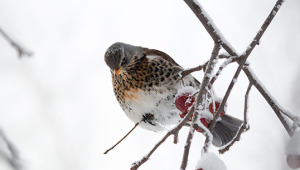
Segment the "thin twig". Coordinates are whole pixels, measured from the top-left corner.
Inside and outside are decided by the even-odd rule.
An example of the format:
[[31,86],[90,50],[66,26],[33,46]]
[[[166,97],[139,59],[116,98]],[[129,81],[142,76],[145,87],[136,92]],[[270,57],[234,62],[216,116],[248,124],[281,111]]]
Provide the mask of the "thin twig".
[[222,36],[217,29],[214,24],[212,19],[211,19],[207,16],[205,11],[204,11],[202,6],[195,0],[184,0],[185,2],[190,8],[194,13],[196,16],[200,21],[204,27],[210,35],[212,39],[213,39],[215,43],[218,42],[223,46],[223,42],[226,42],[224,41],[225,40],[221,41],[221,36]]
[[[275,113],[285,128],[287,132],[291,137],[293,133],[293,132],[289,124],[282,115],[280,110],[284,110],[274,101],[276,101],[270,93],[268,93],[268,90],[262,85],[249,66],[247,66],[243,68],[244,73],[246,74],[248,78],[251,82],[257,89],[262,95],[272,108]],[[260,30],[257,34],[252,42],[249,46],[249,47],[243,55],[244,55],[244,57],[250,54],[256,45],[259,43],[260,39],[267,28],[275,16],[282,5],[284,1],[285,0],[278,0],[267,18],[264,22]],[[227,50],[228,53],[232,55],[230,51]],[[224,48],[226,51],[225,47]]]
[[229,144],[225,145],[227,146],[219,150],[219,153],[222,154],[223,154],[230,149],[230,148],[235,142],[240,140],[240,138],[241,134],[249,129],[248,120],[247,118],[248,104],[249,93],[251,89],[252,85],[252,83],[250,82],[247,89],[245,96],[244,109],[244,121],[242,125],[237,133],[237,134],[232,140]]
[[248,115],[247,114],[248,112],[249,96],[252,85],[251,81],[248,86],[247,90],[245,94],[244,110],[244,120],[243,124],[246,131],[247,130],[249,129],[248,119]]
[[[194,105],[196,108],[200,108],[197,106],[203,105],[205,98],[206,97],[204,97],[207,90],[207,86],[211,77],[209,76],[211,75],[215,64],[214,61],[217,57],[220,49],[220,45],[219,43],[215,43],[214,46],[206,71],[200,87],[199,93],[196,99],[196,101]],[[182,170],[186,169],[187,164],[188,160],[189,151],[193,136],[195,129],[195,123],[198,119],[199,115],[198,114],[194,114],[192,123],[186,142],[184,149],[183,160],[182,158],[181,168]],[[203,106],[201,110],[205,108]]]
[[205,70],[206,66],[207,68],[208,61],[206,62],[202,65],[200,65],[196,67],[184,70],[180,73],[181,77],[182,80],[185,76],[186,76],[192,73],[193,72],[203,70],[201,69]]
[[10,153],[10,155],[9,155],[4,152],[0,151],[0,156],[4,158],[14,170],[21,170],[21,168],[19,154],[16,148],[13,144],[6,136],[4,132],[0,129],[0,137],[4,142],[7,146],[8,149]]
[[0,35],[1,33],[3,37],[10,43],[13,48],[15,48],[18,53],[19,58],[20,57],[25,56],[32,56],[33,54],[34,53],[26,49],[20,45],[9,36],[8,35],[4,30],[0,28]]
[[260,81],[253,72],[251,68],[249,67],[244,67],[243,71],[247,76],[249,80],[256,88],[261,94],[265,99],[271,107],[281,122],[285,128],[290,137],[291,136],[293,135],[293,131],[289,123],[281,113],[281,109],[282,110],[278,104],[277,106],[277,103],[275,99],[261,83]]
[[[203,135],[207,138],[205,139],[209,139],[209,141],[212,141],[213,139],[213,135],[208,128],[203,125],[202,122],[198,121],[197,120],[198,124],[195,123],[195,129],[200,129],[203,131]],[[202,149],[202,152],[201,153],[203,154],[208,152],[210,145],[211,147],[211,142],[207,142],[209,143],[204,143],[204,145]]]
[[150,152],[139,161],[133,163],[131,167],[131,170],[136,170],[150,158],[150,157],[162,143],[164,143],[167,138],[174,133],[171,131],[169,131],[158,143],[154,146]]
[[[205,63],[196,67],[191,68],[184,70],[180,73],[181,77],[182,80],[185,76],[186,76],[194,72],[203,70],[205,72],[206,69],[209,61],[206,61]],[[223,58],[229,59],[230,57],[230,56],[223,54],[221,54],[216,58],[221,59],[225,59]],[[239,58],[236,58],[232,59],[232,62],[236,62],[238,59]]]
[[218,77],[226,66],[229,64],[234,62],[237,61],[238,58],[236,57],[232,57],[230,58],[229,58],[225,61],[223,63],[219,68],[215,75],[211,78],[210,82],[208,88],[209,86],[209,90],[211,88],[213,84],[217,79]]
[[137,122],[139,123],[136,123],[132,129],[121,139],[114,145],[110,148],[103,153],[106,154],[109,152],[109,151],[113,149],[121,142],[136,128],[141,122]]
[[[145,163],[156,150],[161,144],[165,142],[165,141],[169,136],[173,134],[173,132],[174,131],[170,131],[155,145],[149,153],[140,160],[136,162],[133,163],[131,167],[131,170],[135,170],[139,168],[141,165]],[[174,132],[176,134],[179,132],[176,130]]]
[[294,121],[300,120],[300,117],[296,115],[293,114],[287,110],[285,110],[277,103],[276,105],[280,106],[278,107],[278,111],[279,109],[281,113],[282,113],[289,118]]
[[131,167],[131,170],[136,170],[143,164],[147,161],[148,161],[150,157],[158,148],[169,136],[174,135],[174,141],[175,145],[178,141],[177,140],[178,134],[181,129],[186,123],[190,118],[190,117],[194,112],[194,106],[192,106],[188,113],[185,116],[178,125],[177,125],[172,129],[166,133],[164,137],[153,147],[149,153],[140,160],[133,163]]

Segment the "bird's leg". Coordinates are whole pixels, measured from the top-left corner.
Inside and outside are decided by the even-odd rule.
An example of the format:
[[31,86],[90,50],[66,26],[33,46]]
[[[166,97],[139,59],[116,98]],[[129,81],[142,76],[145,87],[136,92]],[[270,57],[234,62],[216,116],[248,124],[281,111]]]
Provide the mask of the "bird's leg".
[[154,115],[150,113],[147,113],[143,115],[143,117],[142,121],[146,123],[148,123],[154,126],[156,126],[154,122],[153,124],[154,116]]

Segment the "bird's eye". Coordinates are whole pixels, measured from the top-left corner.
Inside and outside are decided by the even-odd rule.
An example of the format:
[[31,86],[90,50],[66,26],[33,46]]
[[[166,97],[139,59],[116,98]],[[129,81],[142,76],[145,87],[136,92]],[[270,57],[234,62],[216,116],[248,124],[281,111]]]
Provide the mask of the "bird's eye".
[[125,58],[123,58],[121,62],[121,66],[123,66],[127,63],[127,59]]

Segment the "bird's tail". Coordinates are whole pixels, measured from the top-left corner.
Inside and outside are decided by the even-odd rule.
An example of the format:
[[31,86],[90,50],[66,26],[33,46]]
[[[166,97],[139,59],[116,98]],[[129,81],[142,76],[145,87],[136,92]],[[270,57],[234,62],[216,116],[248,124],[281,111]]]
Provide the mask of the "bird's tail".
[[217,121],[213,132],[213,144],[218,147],[220,147],[230,142],[236,135],[243,121],[240,120],[231,116],[225,114],[225,115],[222,116],[220,121]]

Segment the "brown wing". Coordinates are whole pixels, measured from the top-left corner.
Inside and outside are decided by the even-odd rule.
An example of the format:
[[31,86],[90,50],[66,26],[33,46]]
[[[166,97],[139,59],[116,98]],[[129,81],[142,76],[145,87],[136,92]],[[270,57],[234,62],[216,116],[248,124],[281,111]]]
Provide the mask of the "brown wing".
[[[158,50],[152,49],[143,48],[144,52],[145,50],[146,55],[150,55],[159,56],[168,61],[176,66],[182,67],[177,63],[167,54],[163,52]],[[198,87],[200,83],[197,79],[196,79],[194,77],[194,79],[196,83]]]
[[173,60],[169,55],[163,52],[158,50],[152,49],[143,48],[144,52],[145,50],[146,55],[150,55],[159,56],[173,64],[177,66],[181,66]]

